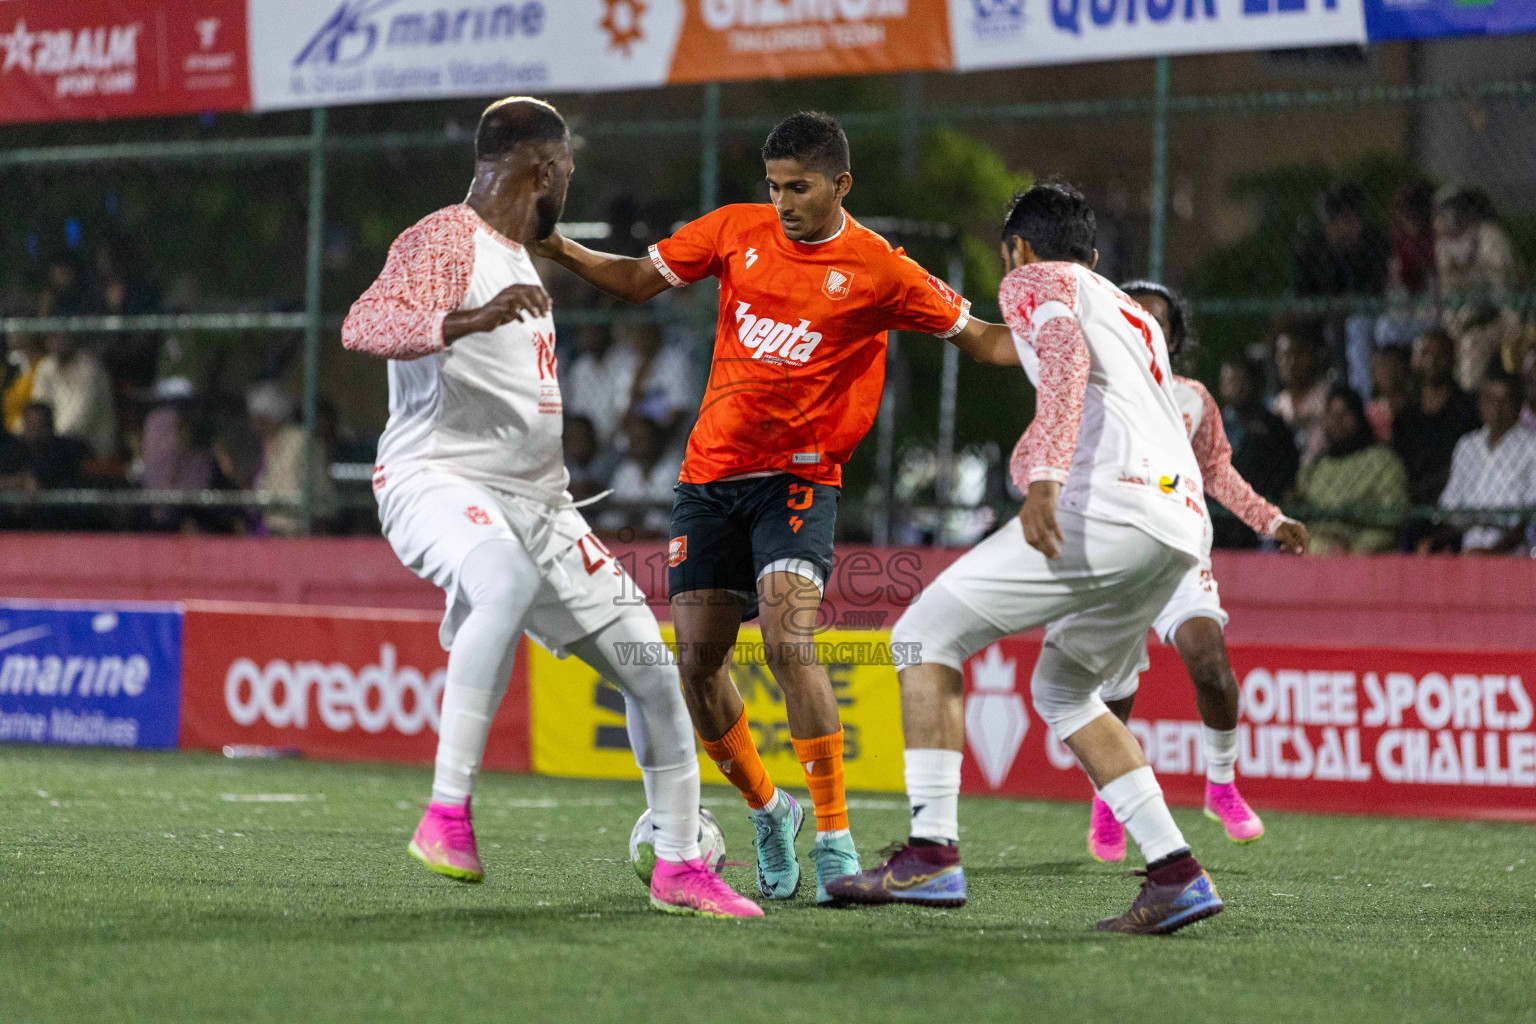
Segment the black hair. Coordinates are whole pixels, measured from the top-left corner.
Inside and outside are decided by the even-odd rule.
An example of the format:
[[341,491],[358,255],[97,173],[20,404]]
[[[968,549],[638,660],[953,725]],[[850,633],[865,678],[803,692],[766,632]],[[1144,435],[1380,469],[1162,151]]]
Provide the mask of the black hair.
[[1170,327],[1173,338],[1165,339],[1172,348],[1183,350],[1193,346],[1194,342],[1190,325],[1191,316],[1187,303],[1183,297],[1166,286],[1149,280],[1133,280],[1122,285],[1121,290],[1133,298],[1140,294],[1154,295],[1162,299],[1168,306]]
[[1325,321],[1318,316],[1307,314],[1284,314],[1277,318],[1271,326],[1270,341],[1275,343],[1283,335],[1290,337],[1292,341],[1303,345],[1320,355],[1325,347]]
[[824,112],[802,111],[785,118],[771,130],[761,150],[763,161],[790,159],[797,161],[808,170],[824,174],[829,179],[852,169],[847,136],[836,119]]
[[495,159],[509,154],[518,146],[525,143],[558,142],[568,137],[568,127],[564,119],[551,104],[531,97],[508,97],[492,104],[482,113],[476,135],[476,160]]
[[1343,383],[1332,386],[1330,390],[1328,400],[1330,404],[1335,400],[1343,401],[1349,408],[1356,421],[1356,429],[1350,437],[1338,442],[1329,441],[1327,453],[1330,457],[1341,458],[1363,450],[1377,444],[1368,418],[1364,401],[1357,391]]
[[1523,379],[1519,375],[1508,372],[1500,365],[1496,363],[1490,369],[1483,382],[1484,386],[1491,384],[1499,384],[1504,386],[1510,393],[1512,399],[1517,407],[1523,404],[1525,399],[1525,391]]
[[1353,213],[1361,217],[1365,216],[1369,207],[1369,196],[1364,187],[1354,181],[1338,181],[1328,187],[1321,196],[1320,205],[1324,216],[1330,218],[1345,213]]
[[1092,208],[1081,192],[1071,185],[1060,181],[1040,182],[1014,197],[1001,232],[1004,242],[1014,235],[1029,243],[1036,257],[1042,260],[1073,260],[1088,264],[1095,258],[1096,220]]

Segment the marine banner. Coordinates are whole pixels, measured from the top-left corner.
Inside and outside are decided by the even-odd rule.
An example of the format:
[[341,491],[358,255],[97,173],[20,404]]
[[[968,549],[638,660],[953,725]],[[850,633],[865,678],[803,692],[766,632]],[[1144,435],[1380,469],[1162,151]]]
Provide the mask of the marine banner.
[[182,658],[182,617],[178,605],[7,601],[0,603],[0,741],[169,749],[177,744]]

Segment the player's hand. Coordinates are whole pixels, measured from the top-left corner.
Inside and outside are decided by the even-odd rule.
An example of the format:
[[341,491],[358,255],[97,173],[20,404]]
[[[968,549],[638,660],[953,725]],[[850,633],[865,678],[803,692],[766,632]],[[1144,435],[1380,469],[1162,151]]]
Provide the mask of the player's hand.
[[451,313],[445,319],[443,325],[444,343],[448,344],[468,334],[488,332],[525,315],[535,319],[549,314],[552,310],[552,302],[548,293],[541,285],[515,284],[505,288],[484,305],[476,309]]
[[1274,532],[1274,536],[1284,550],[1293,554],[1305,554],[1308,548],[1310,539],[1308,531],[1304,524],[1293,519],[1285,518],[1277,525]]
[[525,246],[531,254],[553,260],[557,259],[561,251],[564,240],[557,228],[545,239],[529,241]]
[[1030,484],[1026,501],[1019,514],[1026,541],[1049,559],[1057,557],[1064,539],[1056,517],[1056,505],[1061,485],[1055,481],[1037,480]]

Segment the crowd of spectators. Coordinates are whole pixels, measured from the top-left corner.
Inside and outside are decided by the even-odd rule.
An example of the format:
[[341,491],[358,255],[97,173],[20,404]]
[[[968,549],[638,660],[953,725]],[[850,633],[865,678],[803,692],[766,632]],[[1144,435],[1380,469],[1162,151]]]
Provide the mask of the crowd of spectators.
[[[1277,319],[1266,342],[1224,363],[1220,383],[1224,422],[1234,446],[1236,466],[1265,496],[1293,507],[1311,522],[1315,553],[1403,551],[1536,554],[1536,518],[1519,510],[1536,508],[1536,324],[1528,320],[1518,299],[1526,278],[1508,234],[1483,193],[1470,189],[1433,190],[1427,183],[1405,186],[1395,195],[1386,231],[1372,224],[1368,192],[1346,181],[1321,195],[1316,218],[1299,230],[1291,284],[1297,296],[1321,301],[1321,314]],[[1218,523],[1218,544],[1237,546],[1257,543],[1251,531],[1229,520]],[[1273,366],[1273,383],[1268,401],[1261,398]]]
[[[143,506],[33,504],[39,491],[144,489],[192,492],[262,490],[281,500],[296,501],[302,489],[305,449],[292,398],[275,377],[285,368],[281,360],[251,378],[230,380],[215,369],[198,375],[180,364],[177,338],[152,331],[100,332],[9,332],[0,386],[0,491],[13,499],[0,505],[0,526],[7,528],[130,528],[160,531],[252,532],[291,536],[302,528],[297,512],[279,505],[260,510],[196,503]],[[86,261],[78,251],[62,252],[44,261],[40,286],[16,313],[52,317],[153,314],[165,310],[158,289],[136,272],[122,245],[100,244]],[[335,489],[328,474],[329,452],[322,435],[314,453],[312,486],[321,527],[331,524],[335,511]]]

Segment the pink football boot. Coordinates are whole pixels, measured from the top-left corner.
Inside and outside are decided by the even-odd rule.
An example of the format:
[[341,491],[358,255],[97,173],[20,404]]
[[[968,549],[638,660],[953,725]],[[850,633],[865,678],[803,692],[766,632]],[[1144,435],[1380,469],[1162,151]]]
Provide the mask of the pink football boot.
[[708,868],[702,859],[680,862],[657,859],[650,887],[650,903],[658,910],[668,913],[719,918],[763,917],[764,913],[756,903],[738,894],[717,874]]
[[1252,810],[1238,791],[1235,783],[1218,784],[1207,782],[1205,800],[1205,816],[1222,824],[1230,840],[1236,843],[1243,844],[1254,842],[1264,835],[1264,827],[1262,821]]
[[479,883],[483,881],[483,869],[478,853],[470,812],[470,799],[466,798],[462,807],[432,802],[421,820],[408,847],[410,853],[432,871],[462,882]]
[[1091,821],[1087,837],[1088,851],[1095,860],[1106,863],[1123,861],[1126,853],[1126,839],[1124,827],[1115,817],[1110,808],[1096,795],[1092,802]]

